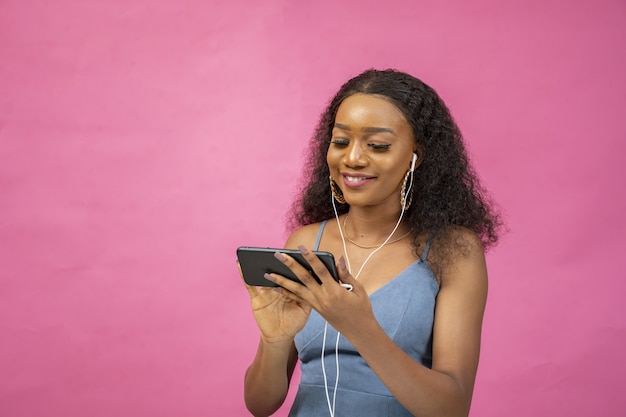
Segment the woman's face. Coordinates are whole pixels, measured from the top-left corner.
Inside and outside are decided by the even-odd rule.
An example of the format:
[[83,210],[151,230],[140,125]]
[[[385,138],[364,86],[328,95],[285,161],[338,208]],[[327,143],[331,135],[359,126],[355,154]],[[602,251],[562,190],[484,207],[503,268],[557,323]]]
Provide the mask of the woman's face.
[[[399,109],[381,96],[364,94],[354,94],[345,99],[337,110],[330,146],[327,153],[327,162],[332,176],[342,191],[346,202],[352,206],[370,206],[385,205],[394,210],[400,210],[400,191],[403,179],[409,169],[416,145],[412,129]],[[415,166],[422,160],[419,158]]]

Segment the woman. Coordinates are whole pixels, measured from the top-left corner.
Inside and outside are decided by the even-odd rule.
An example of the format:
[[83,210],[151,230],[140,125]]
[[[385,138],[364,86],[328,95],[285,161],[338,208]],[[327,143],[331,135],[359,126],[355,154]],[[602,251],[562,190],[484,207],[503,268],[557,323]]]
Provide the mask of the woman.
[[[245,402],[254,416],[269,416],[283,404],[297,360],[301,361],[302,378],[290,416],[468,416],[479,356],[481,328],[487,292],[487,273],[483,249],[496,243],[499,221],[468,162],[460,133],[444,103],[432,89],[411,75],[392,70],[368,70],[344,84],[323,113],[310,147],[306,183],[292,210],[292,225],[296,227],[284,246],[300,250],[321,280],[321,285],[291,258],[277,252],[276,257],[295,271],[303,285],[274,274],[265,276],[281,286],[276,289],[248,287],[254,314],[261,333],[259,349],[245,376]],[[336,282],[311,250],[329,251],[336,256],[340,282]]]

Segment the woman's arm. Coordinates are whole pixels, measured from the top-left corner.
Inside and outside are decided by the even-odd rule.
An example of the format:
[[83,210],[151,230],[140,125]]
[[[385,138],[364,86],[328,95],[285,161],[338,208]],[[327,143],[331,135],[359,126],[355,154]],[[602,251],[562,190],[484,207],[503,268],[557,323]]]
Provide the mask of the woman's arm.
[[288,392],[289,383],[297,361],[297,354],[293,341],[275,342],[271,343],[261,339],[255,358],[245,374],[244,385],[244,395],[246,406],[255,417],[270,416],[282,405]]
[[[244,383],[244,397],[247,408],[255,417],[268,416],[274,413],[283,403],[287,395],[291,378],[297,362],[297,353],[294,342],[294,337],[302,328],[306,322],[311,310],[310,306],[293,301],[270,288],[257,288],[246,285],[250,295],[253,312],[260,330],[261,336],[256,355],[245,374]],[[315,231],[314,227],[306,227],[295,231],[288,239],[284,247],[293,247],[293,242],[314,242]]]

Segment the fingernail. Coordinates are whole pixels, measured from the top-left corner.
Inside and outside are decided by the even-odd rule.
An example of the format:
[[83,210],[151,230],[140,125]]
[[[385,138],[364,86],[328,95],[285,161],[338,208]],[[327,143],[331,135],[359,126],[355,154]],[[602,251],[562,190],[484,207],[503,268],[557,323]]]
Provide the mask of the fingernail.
[[339,257],[339,266],[342,272],[346,272],[347,270],[345,259],[343,255]]
[[285,262],[287,258],[283,254],[279,252],[275,252],[274,254],[275,258],[276,258],[282,262]]
[[268,281],[275,282],[275,278],[271,275],[267,273],[265,273],[264,276],[264,278],[268,280]]
[[304,245],[299,245],[298,248],[301,253],[306,255],[306,254],[310,253],[309,252]]

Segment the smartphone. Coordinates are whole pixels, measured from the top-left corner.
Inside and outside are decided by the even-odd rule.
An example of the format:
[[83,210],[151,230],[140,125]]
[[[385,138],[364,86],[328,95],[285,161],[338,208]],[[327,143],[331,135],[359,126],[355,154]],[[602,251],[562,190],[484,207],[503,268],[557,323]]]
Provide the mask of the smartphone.
[[[303,256],[298,250],[273,248],[251,247],[242,246],[237,249],[237,256],[244,280],[248,285],[273,287],[279,285],[264,278],[264,273],[275,273],[283,276],[296,282],[301,283],[297,276],[284,264],[274,257],[274,252],[279,252],[290,256],[303,266],[320,284],[321,282]],[[319,251],[313,251],[328,269],[332,277],[337,281],[339,280],[335,262],[333,255],[329,252]]]

